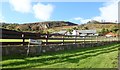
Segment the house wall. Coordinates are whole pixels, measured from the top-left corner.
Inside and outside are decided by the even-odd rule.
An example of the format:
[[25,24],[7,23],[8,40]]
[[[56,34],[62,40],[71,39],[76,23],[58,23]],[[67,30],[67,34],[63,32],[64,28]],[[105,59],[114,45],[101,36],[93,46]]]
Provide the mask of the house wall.
[[77,34],[76,30],[73,30],[72,35],[76,35]]

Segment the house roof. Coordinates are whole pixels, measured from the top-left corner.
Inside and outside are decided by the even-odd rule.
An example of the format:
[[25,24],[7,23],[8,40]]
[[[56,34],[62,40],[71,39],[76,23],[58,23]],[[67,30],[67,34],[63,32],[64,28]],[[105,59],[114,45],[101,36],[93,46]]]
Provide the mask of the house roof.
[[96,32],[96,30],[76,30],[80,33],[85,33],[83,34],[90,33],[95,34]]
[[58,32],[54,32],[60,34],[65,34],[67,32],[65,31],[60,31]]
[[110,32],[108,33],[106,33],[105,36],[108,35],[116,36],[117,34]]
[[[88,34],[96,34],[96,30],[77,30],[78,33],[86,34],[90,33]],[[57,32],[54,32],[60,34],[64,34],[68,32],[66,31],[61,31]],[[72,32],[74,33],[75,32],[77,31]],[[75,33],[75,34],[76,34],[77,33]]]

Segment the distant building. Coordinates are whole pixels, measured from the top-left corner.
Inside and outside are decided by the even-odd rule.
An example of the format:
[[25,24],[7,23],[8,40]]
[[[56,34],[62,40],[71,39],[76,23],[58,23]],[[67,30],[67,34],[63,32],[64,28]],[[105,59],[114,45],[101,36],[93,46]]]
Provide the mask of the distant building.
[[72,35],[79,35],[79,32],[77,30],[73,30]]
[[78,31],[81,37],[82,36],[94,36],[98,35],[96,30],[78,30]]
[[72,35],[76,35],[85,36],[98,36],[97,31],[95,30],[73,30]]
[[67,31],[62,31],[56,32],[56,33],[64,35],[74,35],[87,36],[98,36],[97,32],[95,31],[97,30],[73,30],[72,33],[71,33]]
[[108,32],[110,33],[106,33],[105,36],[108,37],[116,37],[118,35],[112,32]]
[[62,34],[63,35],[67,32],[65,31],[61,31],[52,33],[53,34]]

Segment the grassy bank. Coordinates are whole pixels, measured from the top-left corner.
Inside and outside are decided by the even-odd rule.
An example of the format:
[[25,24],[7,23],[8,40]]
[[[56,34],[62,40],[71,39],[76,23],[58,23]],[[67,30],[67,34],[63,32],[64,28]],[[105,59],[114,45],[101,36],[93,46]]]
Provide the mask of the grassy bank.
[[49,53],[45,53],[40,55],[40,56],[31,57],[21,56],[9,56],[3,57],[3,59],[0,63],[2,64],[3,68],[20,68],[18,69],[27,68],[117,68],[118,66],[117,67],[118,61],[118,47],[120,47],[120,44],[110,44],[112,45],[102,46],[95,47],[89,48],[85,48],[74,50],[69,50]]

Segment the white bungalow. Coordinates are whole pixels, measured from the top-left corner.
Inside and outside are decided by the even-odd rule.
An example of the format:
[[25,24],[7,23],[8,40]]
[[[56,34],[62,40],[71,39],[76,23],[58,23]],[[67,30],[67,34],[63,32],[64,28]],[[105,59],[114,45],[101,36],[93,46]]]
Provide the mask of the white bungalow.
[[85,36],[98,36],[97,31],[95,30],[73,30],[72,35],[76,35]]
[[70,34],[70,33],[66,31],[61,31],[55,33],[66,35],[74,35],[87,36],[98,36],[97,31],[95,30],[73,30],[72,34]]

